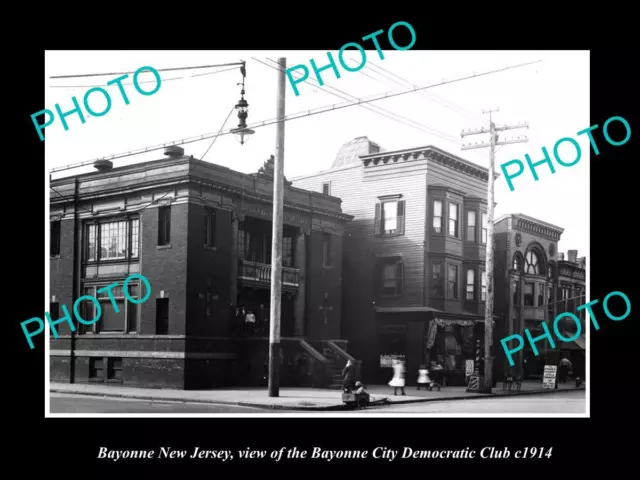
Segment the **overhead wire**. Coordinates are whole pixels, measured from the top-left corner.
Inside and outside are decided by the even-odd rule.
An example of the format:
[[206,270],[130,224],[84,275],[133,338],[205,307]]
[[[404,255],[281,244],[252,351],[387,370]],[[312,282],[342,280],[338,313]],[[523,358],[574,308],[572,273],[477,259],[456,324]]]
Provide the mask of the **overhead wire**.
[[230,111],[228,115],[223,123],[217,136],[214,137],[213,140],[205,152],[199,159],[204,160],[205,157],[218,138],[219,138],[220,134],[224,128],[235,108],[235,106],[233,106]]
[[[477,119],[481,119],[484,123],[489,121],[483,116],[464,107],[443,98],[431,92],[422,91],[421,93],[424,97],[458,113]],[[415,86],[414,83],[398,75],[391,71],[372,62],[369,62],[369,66],[372,67],[372,70],[387,79],[401,86]],[[349,57],[349,60],[353,60],[355,63],[355,59]],[[358,73],[363,73],[361,69]],[[390,77],[390,75],[396,78],[396,79]],[[405,84],[399,82],[401,81]]]
[[[133,213],[140,212],[150,207],[166,197],[173,192],[173,189],[162,196],[158,198],[153,200],[147,204],[140,208],[128,209],[127,212]],[[64,195],[54,188],[53,186],[48,187],[64,200],[68,200],[74,197],[74,195]],[[97,212],[92,211],[78,206],[77,208],[82,211],[93,215]],[[184,180],[177,183],[173,186],[188,182],[188,180]]]
[[[187,76],[170,78],[166,79],[162,79],[162,82],[172,81],[177,80],[212,75],[229,71],[238,69],[238,66],[212,72],[203,73]],[[50,85],[49,88],[85,88],[104,87],[104,83],[103,85]],[[157,83],[155,80],[153,81],[143,81],[137,82],[138,84]],[[132,83],[122,83],[122,85],[133,85],[133,81]]]
[[[198,69],[211,68],[233,66],[239,66],[244,64],[244,62],[234,62],[232,63],[200,66],[184,67],[179,67],[159,69],[154,69],[158,72],[165,71],[189,70]],[[90,77],[102,76],[125,75],[137,73],[129,71],[130,72],[116,72],[102,73],[82,74],[66,75],[50,76],[49,79],[75,78]]]
[[[449,80],[443,80],[439,82],[421,86],[416,86],[412,89],[373,95],[368,98],[364,98],[357,102],[347,102],[330,105],[288,115],[286,115],[284,121],[289,121],[338,110],[385,99],[392,98],[427,89],[493,74],[512,69],[526,66],[541,62],[541,60],[537,60],[516,65],[508,66],[479,73],[476,73]],[[141,154],[164,148],[170,145],[179,145],[197,142],[212,138],[216,136],[222,136],[234,133],[236,129],[230,129],[217,134],[204,134],[148,147],[145,147],[119,154],[115,154],[95,159],[54,168],[50,170],[51,173],[74,168],[90,165],[97,160],[122,158],[134,155]],[[283,121],[277,118],[275,118],[248,125],[247,128],[253,129],[271,125]]]
[[[458,138],[427,126],[382,107],[375,106],[361,105],[364,108],[378,114],[402,124],[419,130],[457,144],[463,143]],[[322,91],[340,98],[347,100],[344,96],[338,95],[326,89],[334,90],[355,100],[361,100],[360,98],[330,85],[321,86],[315,79],[308,79],[313,82],[317,87],[322,88]],[[264,65],[282,72],[280,66],[271,66],[253,57],[252,59]],[[266,58],[271,62],[278,65],[274,59]],[[397,116],[399,119],[391,117]]]

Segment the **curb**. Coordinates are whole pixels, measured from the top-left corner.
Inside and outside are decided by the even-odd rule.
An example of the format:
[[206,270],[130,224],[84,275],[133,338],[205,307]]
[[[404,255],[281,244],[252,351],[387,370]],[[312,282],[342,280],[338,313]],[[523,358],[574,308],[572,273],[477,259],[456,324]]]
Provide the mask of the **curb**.
[[[213,405],[228,405],[253,408],[267,410],[288,410],[311,411],[346,411],[353,410],[353,408],[342,404],[323,406],[282,405],[276,404],[267,405],[263,403],[255,403],[242,401],[238,402],[219,400],[187,399],[168,399],[147,395],[130,395],[113,392],[100,392],[100,393],[80,391],[71,391],[63,389],[52,388],[49,392],[73,395],[80,395],[100,397],[122,398],[153,401],[161,401],[177,403],[193,403]],[[372,406],[375,408],[386,407],[398,404],[403,404],[422,403],[455,400],[472,400],[493,398],[548,394],[563,392],[586,391],[585,387],[573,389],[567,389],[537,390],[525,392],[478,394],[471,396],[435,397],[406,400],[399,400],[385,404]]]
[[386,405],[421,403],[455,400],[482,400],[491,398],[504,397],[526,396],[531,395],[542,395],[563,392],[586,391],[586,388],[575,388],[577,389],[539,390],[524,392],[498,393],[482,394],[477,394],[474,396],[462,396],[440,397],[419,399],[403,400],[398,400]]
[[177,403],[193,403],[211,405],[227,405],[253,408],[267,410],[291,410],[314,411],[324,411],[345,410],[349,409],[345,405],[311,406],[287,405],[256,403],[242,401],[238,402],[231,401],[217,400],[187,399],[176,399],[160,398],[156,396],[142,395],[134,395],[106,392],[99,392],[73,391],[62,389],[52,388],[49,392],[70,395],[79,395],[95,397],[119,398]]

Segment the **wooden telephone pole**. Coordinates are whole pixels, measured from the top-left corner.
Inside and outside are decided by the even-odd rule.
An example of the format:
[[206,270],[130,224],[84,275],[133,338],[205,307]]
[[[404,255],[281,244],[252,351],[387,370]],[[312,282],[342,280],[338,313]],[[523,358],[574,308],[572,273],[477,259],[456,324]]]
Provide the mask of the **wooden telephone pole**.
[[494,223],[494,179],[495,149],[496,145],[503,145],[528,142],[527,137],[509,140],[499,141],[497,132],[528,127],[528,123],[496,127],[492,119],[492,112],[499,112],[499,109],[483,110],[483,114],[489,114],[490,124],[489,130],[482,128],[478,130],[462,132],[461,137],[472,135],[490,133],[490,143],[472,144],[463,146],[462,150],[490,147],[490,159],[488,185],[488,198],[486,256],[486,270],[487,296],[485,304],[485,326],[484,331],[485,335],[484,358],[484,379],[477,377],[471,380],[468,389],[477,390],[483,393],[490,393],[493,385],[493,358],[492,354],[493,336],[493,317],[494,295],[493,289],[494,257],[493,237]]
[[286,58],[278,58],[279,70],[278,76],[277,111],[277,120],[276,153],[275,157],[274,174],[272,248],[270,315],[269,362],[268,397],[279,397],[280,327],[281,320],[282,260],[283,208],[285,126]]

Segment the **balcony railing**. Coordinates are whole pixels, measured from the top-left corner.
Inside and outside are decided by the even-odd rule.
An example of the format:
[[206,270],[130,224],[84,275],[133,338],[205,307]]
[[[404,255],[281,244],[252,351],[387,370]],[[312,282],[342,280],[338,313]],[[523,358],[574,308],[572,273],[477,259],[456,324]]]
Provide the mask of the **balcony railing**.
[[[244,283],[266,287],[271,284],[271,265],[243,260],[239,260],[239,280]],[[299,269],[287,267],[282,267],[282,285],[283,289],[296,289],[299,287],[300,275]]]

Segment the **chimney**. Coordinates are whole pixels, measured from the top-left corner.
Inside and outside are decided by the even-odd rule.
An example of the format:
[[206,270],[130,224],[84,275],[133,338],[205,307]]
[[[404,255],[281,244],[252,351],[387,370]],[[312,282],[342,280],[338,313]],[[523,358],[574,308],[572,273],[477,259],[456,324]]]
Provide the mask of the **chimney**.
[[577,263],[577,259],[578,251],[576,250],[568,250],[568,260],[573,263]]
[[559,261],[564,261],[565,257],[565,254],[563,252],[559,252],[561,253],[558,253],[559,259]]
[[113,164],[111,161],[107,160],[96,160],[93,164],[94,168],[100,172],[104,172],[112,169],[113,168]]
[[183,156],[184,156],[184,149],[178,146],[174,145],[165,148],[164,153],[167,156],[173,158],[177,158]]

